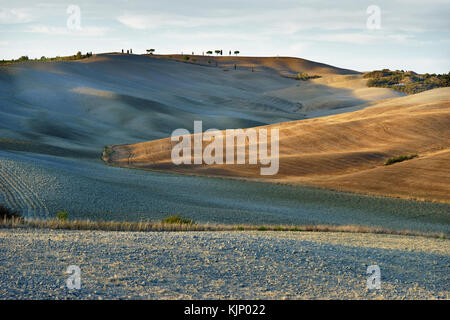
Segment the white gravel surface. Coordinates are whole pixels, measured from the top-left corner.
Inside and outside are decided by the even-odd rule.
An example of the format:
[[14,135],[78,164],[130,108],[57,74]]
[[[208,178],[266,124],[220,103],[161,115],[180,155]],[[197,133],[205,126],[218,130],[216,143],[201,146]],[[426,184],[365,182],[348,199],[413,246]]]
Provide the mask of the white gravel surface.
[[[151,232],[147,233],[88,231],[61,231],[26,229],[1,229],[0,234],[0,299],[7,299],[179,299],[224,299],[308,299],[312,298],[355,299],[377,298],[400,299],[449,299],[450,244],[449,240],[414,237],[366,234],[290,232]],[[381,290],[370,290],[366,288],[367,266],[377,264],[381,270]],[[67,270],[68,265],[78,265],[81,269],[81,290],[66,289]]]

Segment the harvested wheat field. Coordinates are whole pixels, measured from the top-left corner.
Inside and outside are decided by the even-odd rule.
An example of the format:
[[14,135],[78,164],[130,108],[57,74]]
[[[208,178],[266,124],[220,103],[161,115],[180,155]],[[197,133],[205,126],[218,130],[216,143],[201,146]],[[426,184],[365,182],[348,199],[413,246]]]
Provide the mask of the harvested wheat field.
[[[301,120],[275,124],[255,129],[279,129],[279,171],[275,176],[260,176],[260,165],[249,165],[249,138],[245,139],[247,164],[179,165],[172,164],[171,150],[178,142],[172,142],[170,138],[129,145],[114,145],[104,155],[104,160],[111,164],[128,167],[162,170],[181,173],[256,179],[265,181],[314,185],[338,190],[403,198],[450,203],[450,88],[439,88],[411,96],[388,99],[359,111],[312,119]],[[416,158],[387,166],[385,162],[389,157],[417,154]],[[226,146],[224,142],[223,152],[225,156]]]
[[[305,232],[119,232],[30,229],[0,229],[0,245],[2,256],[0,263],[0,296],[4,299],[228,299],[450,299],[448,268],[450,261],[449,240],[415,237],[368,234]],[[68,290],[65,285],[67,277],[66,268],[74,263],[81,268],[81,290]],[[379,290],[366,289],[367,266],[375,263],[380,266],[382,283]]]
[[[364,134],[346,127],[344,120],[335,121],[345,139],[335,144],[328,134],[334,119],[343,119],[358,115],[370,118],[371,105],[392,102],[425,97],[426,93],[409,97],[402,93],[386,88],[367,88],[362,73],[302,59],[290,58],[209,57],[218,64],[186,63],[176,57],[128,55],[124,54],[100,54],[83,60],[67,61],[31,61],[0,66],[0,203],[19,211],[26,218],[53,219],[59,210],[67,210],[70,220],[141,221],[159,222],[166,217],[177,213],[198,223],[272,225],[357,225],[424,232],[448,233],[449,217],[447,204],[368,196],[297,185],[311,183],[307,179],[323,180],[327,173],[341,170],[342,163],[335,159],[329,167],[330,154],[355,159],[352,150],[360,150],[359,137],[352,138],[353,134]],[[204,129],[252,128],[271,125],[288,128],[281,130],[281,150],[289,152],[281,159],[279,175],[273,179],[284,184],[265,183],[270,179],[260,179],[259,168],[246,166],[233,167],[175,168],[170,164],[165,168],[168,152],[152,153],[158,157],[157,169],[168,169],[166,173],[104,165],[101,156],[106,145],[133,144],[152,140],[161,148],[170,148],[164,141],[177,128],[192,129],[195,120],[202,120]],[[123,145],[114,149],[111,159],[120,160],[118,165],[129,165],[120,158],[128,157]],[[359,172],[368,165],[363,156],[360,162],[346,165],[345,170]],[[255,179],[259,181],[180,175],[175,172]],[[304,81],[291,78],[298,72],[322,76]],[[410,152],[418,152],[420,158],[389,166],[395,168],[424,159],[424,154],[412,147]],[[143,160],[132,165],[148,167],[147,154],[138,154]],[[375,140],[369,150],[387,147]],[[385,160],[381,157],[374,162],[376,166]],[[403,107],[406,113],[415,108]],[[244,67],[251,62],[253,70]],[[237,69],[229,68],[236,63]]]
[[[32,62],[0,66],[0,203],[21,213],[25,220],[18,225],[4,224],[0,230],[0,298],[5,299],[211,299],[215,298],[250,299],[448,299],[449,169],[449,90],[441,89],[410,96],[385,88],[367,88],[361,73],[301,59],[287,58],[214,58],[210,64],[199,61],[182,62],[181,57],[105,54],[78,61]],[[276,176],[260,176],[260,165],[174,166],[171,160],[171,134],[177,127],[192,130],[194,121],[203,121],[203,129],[256,128],[279,128],[280,170]],[[366,290],[367,265],[378,264],[382,273],[382,290]],[[74,264],[81,268],[82,288],[76,291],[66,289],[67,267]],[[175,213],[196,223],[184,226],[162,227],[161,221]],[[383,165],[388,157],[417,154],[417,158],[387,166]],[[299,71],[318,77],[303,81],[292,79]],[[433,202],[370,196],[374,194],[437,201]],[[66,230],[72,228],[101,228],[105,226],[117,231]],[[54,220],[60,210],[67,211],[68,221]],[[299,232],[296,225],[318,232]],[[158,230],[162,232],[135,232],[131,230]],[[374,234],[378,229],[391,234]],[[325,189],[354,191],[358,194]]]

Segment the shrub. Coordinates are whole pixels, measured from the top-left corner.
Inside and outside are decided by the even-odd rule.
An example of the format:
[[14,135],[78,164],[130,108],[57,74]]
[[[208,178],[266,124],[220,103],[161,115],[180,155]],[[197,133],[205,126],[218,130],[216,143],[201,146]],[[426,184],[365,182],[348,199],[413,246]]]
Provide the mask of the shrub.
[[450,74],[418,74],[412,71],[406,71],[401,70],[392,71],[388,69],[384,69],[382,70],[376,70],[365,74],[364,78],[368,79],[367,84],[368,87],[380,87],[389,88],[409,94],[417,93],[435,88],[444,87],[450,87]]
[[104,160],[108,160],[109,158],[113,152],[113,150],[111,146],[105,146],[103,151],[102,158]]
[[21,218],[21,216],[19,212],[13,209],[7,207],[2,204],[0,204],[0,219],[8,219],[17,218]]
[[22,61],[28,61],[29,60],[28,56],[21,56],[17,61],[21,62]]
[[297,80],[307,80],[309,79],[309,75],[307,73],[299,72],[298,74],[297,72],[296,79]]
[[386,160],[385,165],[390,165],[394,163],[401,162],[403,161],[412,159],[418,157],[418,155],[416,154],[413,154],[409,155],[404,155],[400,156],[392,157]]
[[57,218],[58,220],[62,220],[64,221],[68,219],[68,212],[64,210],[59,210],[57,214]]
[[163,219],[162,222],[162,223],[169,224],[194,224],[194,221],[191,219],[182,218],[178,213],[177,215],[173,215]]
[[183,56],[183,60],[189,61],[188,60],[191,58],[188,56]]

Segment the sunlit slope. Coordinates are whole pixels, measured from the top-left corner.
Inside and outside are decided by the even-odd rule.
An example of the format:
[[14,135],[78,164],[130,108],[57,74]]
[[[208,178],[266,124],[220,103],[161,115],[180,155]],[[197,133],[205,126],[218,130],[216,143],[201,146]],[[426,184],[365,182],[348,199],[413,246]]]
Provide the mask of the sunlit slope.
[[[263,71],[270,72],[282,75],[296,74],[299,72],[305,72],[311,75],[342,75],[359,74],[361,73],[353,70],[345,69],[313,61],[300,58],[288,57],[248,57],[244,56],[192,55],[156,55],[151,57],[182,61],[187,63],[202,64],[214,67],[216,66],[224,68],[234,68],[235,65],[237,69],[251,70],[252,67],[254,72]],[[184,59],[189,58],[189,60]]]
[[332,74],[324,75],[320,78],[307,81],[299,81],[296,87],[285,88],[278,90],[271,91],[270,94],[274,96],[282,97],[286,100],[300,102],[299,110],[307,114],[314,114],[314,111],[333,110],[364,105],[370,102],[398,97],[405,96],[406,94],[385,88],[370,88],[366,86],[367,79],[363,79],[360,74],[338,75]]
[[[159,55],[154,57],[165,59],[174,60],[189,64],[203,65],[228,71],[234,72],[234,69],[254,72],[238,75],[244,78],[255,74],[274,74],[284,77],[295,78],[298,73],[306,73],[311,76],[319,76],[319,78],[302,81],[295,81],[295,85],[266,92],[267,97],[274,96],[297,104],[297,111],[311,116],[327,114],[322,111],[327,111],[364,105],[366,103],[406,95],[403,93],[384,88],[370,88],[366,86],[367,79],[363,79],[362,73],[300,58],[284,57],[252,57],[185,55]],[[183,60],[188,56],[190,60]]]
[[[116,145],[105,153],[105,161],[122,166],[164,170],[193,174],[212,175],[317,185],[335,189],[390,196],[445,202],[450,203],[450,88],[441,88],[406,97],[391,99],[359,111],[320,118],[281,123],[257,128],[278,128],[280,133],[279,141],[280,155],[279,171],[277,175],[264,177],[260,175],[259,165],[189,165],[175,166],[171,160],[171,151],[176,142],[165,139],[129,145]],[[387,166],[383,165],[388,157],[418,153],[418,158]]]

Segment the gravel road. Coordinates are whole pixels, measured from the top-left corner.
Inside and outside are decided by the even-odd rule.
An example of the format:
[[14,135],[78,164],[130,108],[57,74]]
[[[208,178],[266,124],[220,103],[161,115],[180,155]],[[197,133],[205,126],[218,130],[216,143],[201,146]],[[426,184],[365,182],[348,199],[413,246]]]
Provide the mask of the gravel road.
[[[146,233],[126,232],[41,230],[33,229],[1,229],[0,234],[0,299],[7,299],[180,299],[313,299],[317,298],[346,299],[386,298],[391,299],[450,299],[450,240],[428,238],[370,234],[289,232],[153,232]],[[366,288],[367,266],[377,264],[381,271],[381,290],[370,290]],[[65,273],[68,265],[78,265],[81,270],[81,289],[67,289],[66,280],[69,275]]]

